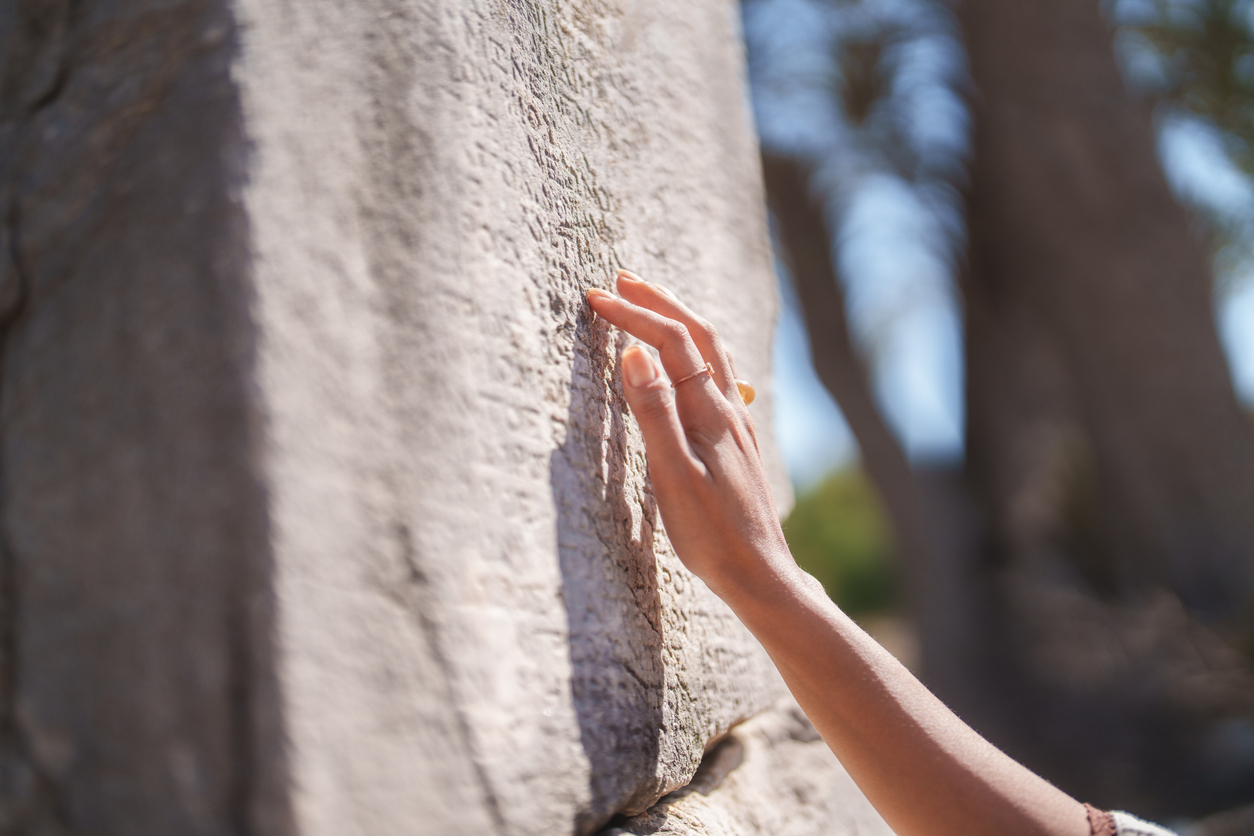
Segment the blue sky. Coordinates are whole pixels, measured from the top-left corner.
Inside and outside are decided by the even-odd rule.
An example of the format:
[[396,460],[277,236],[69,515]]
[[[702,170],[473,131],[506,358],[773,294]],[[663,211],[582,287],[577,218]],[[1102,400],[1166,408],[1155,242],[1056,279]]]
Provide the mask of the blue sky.
[[[943,15],[920,27],[894,57],[895,75],[889,90],[896,112],[905,114],[905,134],[918,158],[943,173],[929,183],[907,183],[876,157],[876,134],[847,123],[832,102],[831,38],[839,29],[872,26],[880,19],[916,19],[931,6],[919,0],[878,0],[838,8],[805,0],[760,0],[746,8],[753,100],[763,144],[804,154],[819,161],[837,222],[838,270],[845,291],[853,333],[872,370],[877,399],[908,454],[917,461],[960,458],[963,433],[961,315],[950,264],[961,241],[957,194],[945,186],[944,170],[960,164],[968,152],[968,117],[953,83],[963,74],[962,55]],[[1250,405],[1254,396],[1254,185],[1229,162],[1221,137],[1198,120],[1170,113],[1159,116],[1159,149],[1169,181],[1183,202],[1208,214],[1222,216],[1248,251],[1221,253],[1224,270],[1216,298],[1217,322],[1239,397]],[[781,308],[774,344],[775,423],[778,441],[795,485],[803,489],[832,470],[856,461],[857,450],[838,408],[815,376],[796,300],[785,276],[781,278]]]

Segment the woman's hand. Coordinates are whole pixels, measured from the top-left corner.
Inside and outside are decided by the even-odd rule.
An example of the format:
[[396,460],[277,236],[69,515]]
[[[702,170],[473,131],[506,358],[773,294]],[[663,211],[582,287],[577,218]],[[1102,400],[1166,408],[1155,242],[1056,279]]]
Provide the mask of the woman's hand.
[[617,283],[621,299],[598,289],[589,291],[589,304],[600,317],[658,350],[668,381],[649,353],[635,345],[622,354],[622,373],[626,398],[644,436],[652,483],[668,536],[684,564],[723,597],[750,587],[766,572],[795,568],[787,549],[757,443],[753,421],[738,390],[731,361],[714,328],[665,290],[620,270]]
[[644,435],[653,486],[668,534],[682,561],[728,603],[768,651],[798,702],[871,802],[900,836],[1085,836],[1090,832],[1085,808],[981,739],[830,601],[815,581],[797,568],[787,549],[758,450],[751,419],[737,389],[731,364],[713,328],[666,292],[627,273],[619,273],[620,299],[600,290],[589,291],[589,302],[599,316],[657,348],[674,390],[646,351],[633,346],[622,353],[624,391]]

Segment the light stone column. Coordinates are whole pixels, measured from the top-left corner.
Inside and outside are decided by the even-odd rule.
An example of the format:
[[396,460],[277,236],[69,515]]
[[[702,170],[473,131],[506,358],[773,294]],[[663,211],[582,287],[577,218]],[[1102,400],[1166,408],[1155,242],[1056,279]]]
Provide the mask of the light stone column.
[[783,508],[790,499],[771,437],[770,340],[776,306],[755,142],[746,105],[736,3],[729,0],[591,2],[440,0],[108,0],[5,3],[0,138],[4,207],[0,300],[4,321],[0,399],[0,830],[31,833],[496,834],[588,833],[689,783],[709,742],[776,703],[784,689],[761,647],[674,555],[656,514],[639,433],[622,400],[617,364],[625,339],[590,317],[584,293],[625,266],[667,286],[714,320],[760,397],[753,409]]

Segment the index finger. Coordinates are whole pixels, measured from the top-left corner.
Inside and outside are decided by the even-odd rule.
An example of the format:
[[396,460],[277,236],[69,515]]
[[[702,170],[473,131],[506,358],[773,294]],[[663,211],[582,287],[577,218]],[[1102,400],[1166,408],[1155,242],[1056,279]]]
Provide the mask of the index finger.
[[605,291],[595,288],[588,291],[589,303],[595,312],[607,321],[657,349],[665,371],[671,380],[680,382],[675,389],[677,406],[686,426],[690,426],[694,419],[708,425],[721,411],[719,401],[725,399],[717,383],[710,374],[700,374],[706,367],[706,363],[690,336],[687,328],[683,323],[614,296]]

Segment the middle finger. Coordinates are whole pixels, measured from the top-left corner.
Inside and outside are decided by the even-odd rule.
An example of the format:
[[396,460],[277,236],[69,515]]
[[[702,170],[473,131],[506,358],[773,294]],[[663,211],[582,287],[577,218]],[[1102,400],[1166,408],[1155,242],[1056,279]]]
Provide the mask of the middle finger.
[[635,304],[682,323],[686,326],[700,354],[712,367],[716,384],[730,402],[735,403],[740,396],[735,387],[735,376],[719,335],[712,325],[697,315],[667,290],[643,280],[626,270],[618,270],[618,287],[623,297]]
[[706,364],[683,323],[594,288],[588,292],[589,302],[595,312],[605,320],[657,349],[665,371],[672,381],[682,381],[675,388],[675,395],[681,421],[687,429],[696,424],[711,428],[715,419],[724,414],[728,404],[716,381],[707,373],[683,380],[704,369]]

